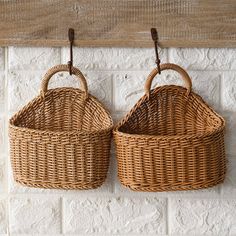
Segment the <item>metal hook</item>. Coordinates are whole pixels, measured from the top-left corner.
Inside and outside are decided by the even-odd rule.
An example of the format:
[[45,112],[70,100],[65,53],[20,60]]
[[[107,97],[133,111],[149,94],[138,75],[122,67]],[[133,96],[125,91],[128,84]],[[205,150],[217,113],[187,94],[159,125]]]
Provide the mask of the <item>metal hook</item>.
[[160,73],[161,75],[160,62],[161,62],[159,58],[158,49],[158,34],[156,28],[151,28],[151,35],[154,42],[155,50],[156,58],[156,62],[159,75]]
[[68,61],[69,73],[71,75],[72,75],[73,59],[73,50],[74,34],[74,29],[72,28],[71,27],[68,31],[68,36],[70,44],[70,61]]

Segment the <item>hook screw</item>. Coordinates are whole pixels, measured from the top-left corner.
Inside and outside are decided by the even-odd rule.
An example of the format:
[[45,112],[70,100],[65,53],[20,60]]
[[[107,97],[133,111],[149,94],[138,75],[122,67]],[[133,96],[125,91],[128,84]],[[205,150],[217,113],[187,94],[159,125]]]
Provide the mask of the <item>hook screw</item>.
[[70,60],[68,61],[69,73],[71,75],[72,75],[73,59],[73,51],[74,35],[74,29],[70,28],[68,31],[68,36],[70,44]]
[[155,61],[157,65],[158,73],[161,74],[160,65],[161,62],[159,58],[158,49],[158,34],[156,28],[151,28],[151,35],[154,42],[155,50],[156,57],[156,61]]

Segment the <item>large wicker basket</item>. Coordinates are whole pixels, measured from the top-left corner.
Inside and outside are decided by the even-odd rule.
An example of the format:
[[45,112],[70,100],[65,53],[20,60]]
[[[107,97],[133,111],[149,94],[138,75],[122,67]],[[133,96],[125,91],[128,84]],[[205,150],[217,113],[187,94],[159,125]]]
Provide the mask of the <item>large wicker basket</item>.
[[11,164],[15,181],[27,186],[44,188],[77,189],[90,189],[100,187],[106,178],[109,163],[111,135],[113,123],[109,114],[98,100],[89,94],[86,81],[82,73],[76,68],[72,67],[72,73],[77,76],[83,86],[83,90],[72,88],[65,88],[47,89],[50,78],[56,73],[62,71],[68,71],[68,65],[58,65],[49,70],[42,81],[41,94],[32,101],[10,119],[9,129],[11,157]]
[[154,69],[149,76],[146,82],[145,89],[145,94],[127,115],[114,129],[114,135],[117,153],[118,169],[118,175],[122,184],[136,191],[161,191],[190,190],[210,187],[224,181],[226,170],[226,163],[224,145],[224,131],[225,123],[222,117],[215,113],[203,100],[200,96],[191,91],[192,86],[191,80],[186,72],[180,67],[174,64],[162,64],[161,71],[171,69],[180,73],[185,82],[187,89],[182,87],[173,85],[157,87],[156,89],[150,91],[151,84],[153,79],[157,74],[158,70]]

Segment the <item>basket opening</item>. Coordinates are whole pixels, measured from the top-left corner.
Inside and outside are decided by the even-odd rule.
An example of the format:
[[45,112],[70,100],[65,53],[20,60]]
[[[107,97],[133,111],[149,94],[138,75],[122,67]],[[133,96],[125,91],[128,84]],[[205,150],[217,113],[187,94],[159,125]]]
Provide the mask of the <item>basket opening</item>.
[[77,89],[65,88],[61,88],[57,89],[48,90],[44,100],[40,96],[35,99],[14,118],[11,123],[16,126],[21,127],[25,127],[38,130],[45,130],[58,132],[59,131],[83,131],[88,132],[99,131],[111,128],[112,124],[111,118],[103,107],[96,99],[91,96],[85,101],[83,92]]
[[170,86],[160,87],[152,91],[149,101],[145,95],[137,104],[133,112],[128,117],[126,122],[117,129],[120,131],[126,133],[133,134],[169,136],[178,135],[188,135],[201,134],[213,131],[218,127],[222,125],[222,121],[204,102],[201,97],[192,92],[188,97],[186,94],[186,89],[178,86]]

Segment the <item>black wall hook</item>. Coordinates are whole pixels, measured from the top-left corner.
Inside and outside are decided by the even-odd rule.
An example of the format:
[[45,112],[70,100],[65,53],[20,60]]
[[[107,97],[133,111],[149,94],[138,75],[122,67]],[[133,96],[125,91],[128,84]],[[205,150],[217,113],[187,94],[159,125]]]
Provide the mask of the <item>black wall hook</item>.
[[161,75],[160,64],[161,62],[159,58],[158,49],[158,34],[156,28],[151,28],[151,35],[154,42],[155,50],[156,58],[156,62],[159,75],[160,73]]
[[74,35],[74,29],[70,28],[68,31],[68,36],[70,44],[70,61],[68,61],[69,73],[71,75],[72,75],[73,59],[73,51]]

